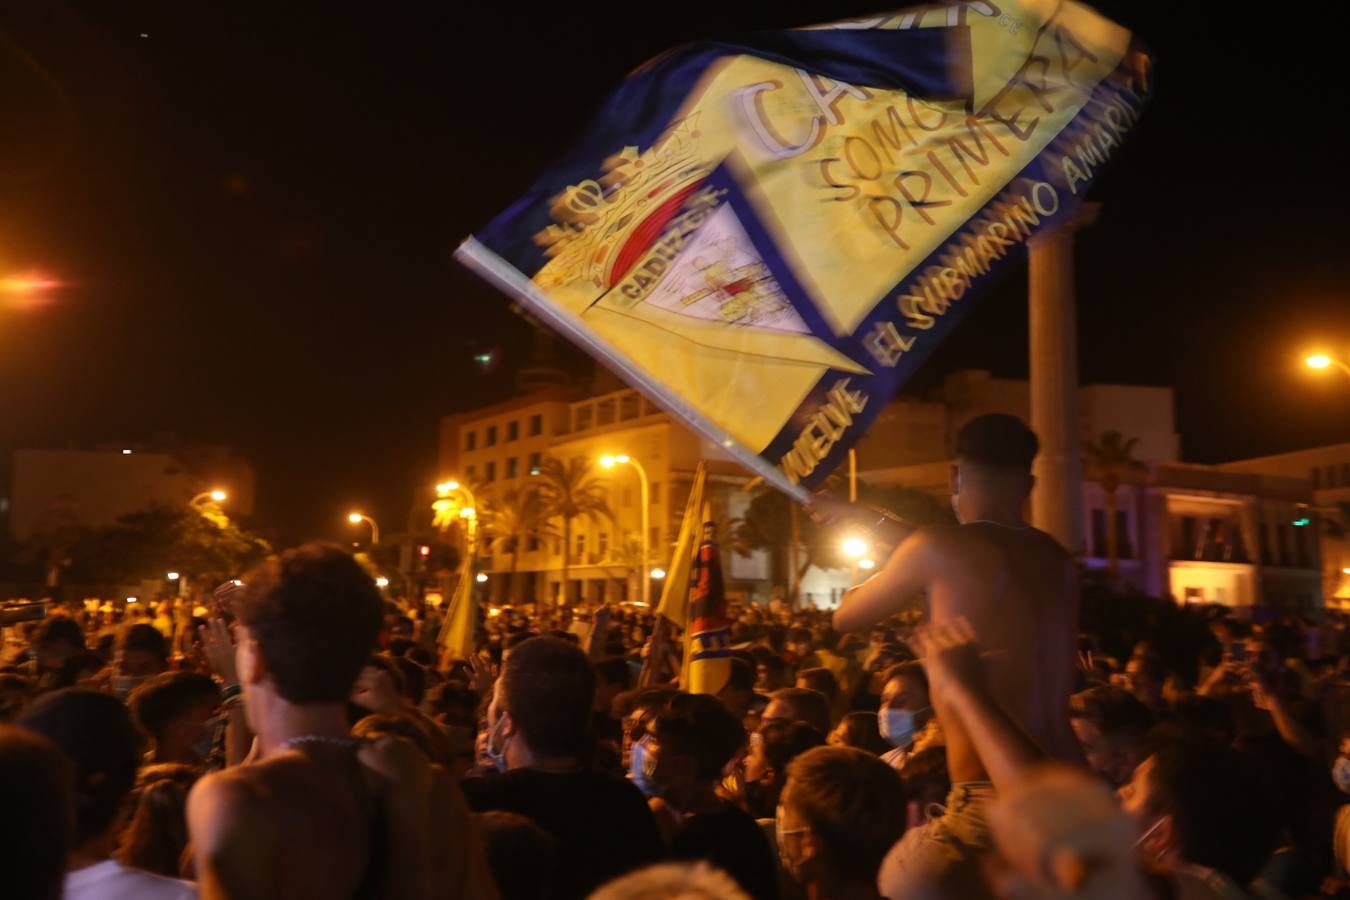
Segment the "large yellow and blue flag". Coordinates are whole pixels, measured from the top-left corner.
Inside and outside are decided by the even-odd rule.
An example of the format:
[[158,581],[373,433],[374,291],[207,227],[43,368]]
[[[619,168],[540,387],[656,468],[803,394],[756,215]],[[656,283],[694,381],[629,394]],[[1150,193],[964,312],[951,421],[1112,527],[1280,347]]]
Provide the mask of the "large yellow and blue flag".
[[952,329],[992,271],[1032,237],[1063,222],[1136,122],[1149,89],[1147,57],[1128,31],[1074,0],[974,0],[676,49],[639,69],[611,96],[581,142],[519,201],[459,248],[459,258],[773,484],[802,499],[839,462],[889,397]]

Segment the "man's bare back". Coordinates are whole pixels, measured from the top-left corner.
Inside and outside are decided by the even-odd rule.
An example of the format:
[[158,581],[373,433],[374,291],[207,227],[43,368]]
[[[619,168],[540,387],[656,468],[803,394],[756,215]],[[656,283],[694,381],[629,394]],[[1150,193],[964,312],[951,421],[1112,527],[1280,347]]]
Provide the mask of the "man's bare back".
[[[1077,761],[1079,752],[1068,721],[1068,699],[1072,686],[1078,603],[1076,573],[1072,557],[1048,535],[1030,527],[978,522],[966,525],[920,529],[901,542],[879,574],[847,594],[835,618],[837,628],[852,632],[887,618],[918,593],[926,593],[931,621],[940,625],[964,616],[970,622],[985,658],[993,691],[1004,710],[1052,758]],[[947,742],[949,775],[954,783],[986,781],[989,776],[957,720],[944,710],[943,697],[935,693],[933,703]]]
[[203,778],[191,794],[187,811],[202,898],[271,897],[349,898],[372,895],[379,874],[372,871],[382,833],[375,800],[380,777],[360,764],[351,747],[314,745],[302,751],[287,752]]
[[[928,597],[930,620],[939,625],[965,616],[978,639],[993,694],[1005,712],[1051,757],[1067,761],[1082,761],[1068,718],[1068,700],[1073,686],[1078,607],[1076,568],[1070,555],[1050,536],[1031,527],[1015,528],[989,523],[976,523],[932,531],[933,548]],[[936,692],[933,702],[947,742],[949,775],[954,783],[988,780],[988,775],[957,718],[946,711],[943,697]]]

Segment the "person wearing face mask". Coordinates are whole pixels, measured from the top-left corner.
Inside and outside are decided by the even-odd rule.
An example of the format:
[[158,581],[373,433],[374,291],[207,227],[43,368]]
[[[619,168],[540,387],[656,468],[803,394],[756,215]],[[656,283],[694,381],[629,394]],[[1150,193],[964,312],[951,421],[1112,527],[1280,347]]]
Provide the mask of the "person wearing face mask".
[[552,637],[537,637],[519,643],[505,659],[487,712],[486,754],[500,774],[463,780],[462,789],[474,812],[502,811],[523,814],[555,839],[558,851],[551,879],[555,900],[581,898],[609,880],[662,859],[664,851],[656,825],[640,791],[624,779],[584,766],[592,741],[590,729],[596,687],[594,671],[584,652],[575,644]]
[[1231,747],[1206,740],[1184,739],[1164,745],[1137,767],[1131,780],[1118,791],[1122,809],[1135,822],[1138,851],[1146,864],[1178,885],[1183,896],[1226,898],[1243,896],[1242,890],[1255,878],[1276,848],[1280,827],[1275,806],[1262,774],[1246,755]]
[[776,844],[784,872],[804,886],[808,900],[875,900],[880,897],[876,878],[883,858],[905,831],[904,791],[898,773],[874,756],[848,747],[819,747],[802,754],[790,764],[776,819]]
[[899,771],[916,752],[943,744],[941,732],[930,703],[928,681],[921,664],[917,660],[894,665],[885,676],[878,716],[878,725],[881,736],[893,749],[882,756],[883,761]]
[[175,763],[199,766],[206,762],[215,739],[216,714],[221,698],[221,690],[210,677],[199,673],[185,671],[160,674],[146,681],[133,691],[128,701],[135,725],[153,742],[145,762],[152,764]]
[[113,669],[113,693],[124,702],[136,688],[150,678],[168,670],[169,648],[164,636],[150,624],[128,625],[121,633],[115,646]]

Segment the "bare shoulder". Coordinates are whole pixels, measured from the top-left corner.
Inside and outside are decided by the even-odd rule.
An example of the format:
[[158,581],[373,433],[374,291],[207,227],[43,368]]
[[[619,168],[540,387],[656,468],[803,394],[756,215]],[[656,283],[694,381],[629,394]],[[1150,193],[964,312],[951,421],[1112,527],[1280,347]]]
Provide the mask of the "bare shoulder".
[[264,828],[273,820],[269,813],[271,791],[267,783],[268,779],[263,766],[252,765],[232,768],[206,775],[193,786],[188,797],[187,812],[190,826],[196,840],[199,830],[203,838],[235,826]]

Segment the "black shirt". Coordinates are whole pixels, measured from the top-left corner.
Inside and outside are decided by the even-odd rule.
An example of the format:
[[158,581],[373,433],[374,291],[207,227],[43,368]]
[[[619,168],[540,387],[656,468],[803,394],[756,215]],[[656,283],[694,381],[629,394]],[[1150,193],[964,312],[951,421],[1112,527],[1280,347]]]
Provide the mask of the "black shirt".
[[554,771],[524,768],[503,774],[466,779],[461,783],[469,805],[476,812],[496,810],[513,812],[526,816],[551,835],[557,843],[557,870],[554,881],[553,900],[580,900],[605,883],[621,875],[657,862],[664,856],[664,848],[654,820],[641,793],[625,779],[589,770]]
[[725,803],[719,811],[692,815],[681,822],[672,840],[672,857],[681,860],[707,860],[733,877],[745,892],[756,900],[777,900],[779,894],[778,867],[774,852],[757,822],[744,811]]

